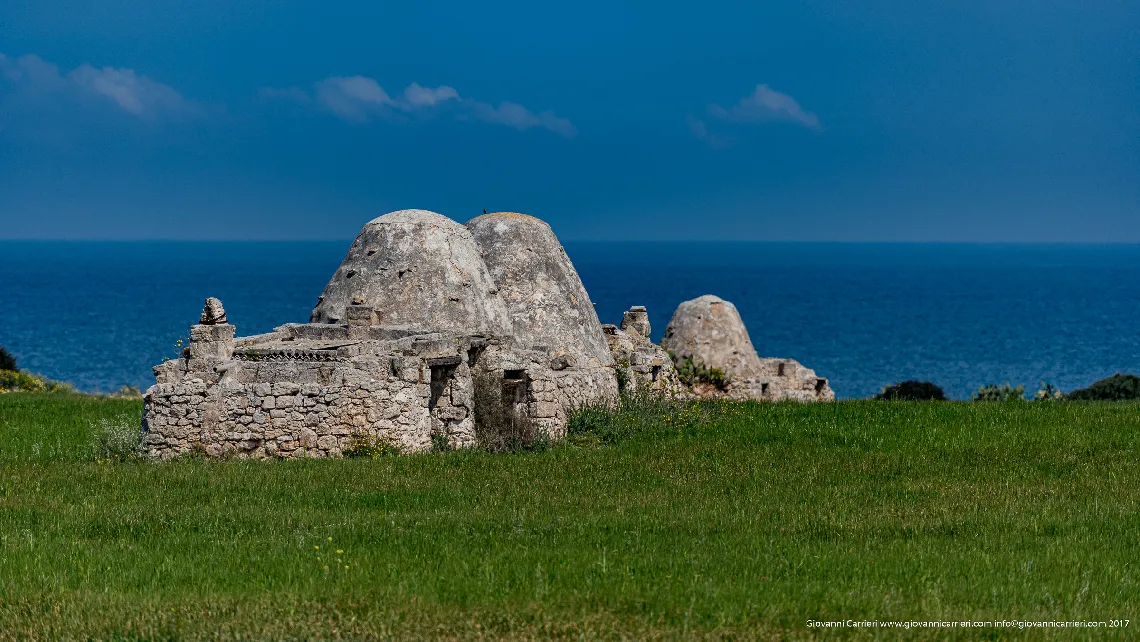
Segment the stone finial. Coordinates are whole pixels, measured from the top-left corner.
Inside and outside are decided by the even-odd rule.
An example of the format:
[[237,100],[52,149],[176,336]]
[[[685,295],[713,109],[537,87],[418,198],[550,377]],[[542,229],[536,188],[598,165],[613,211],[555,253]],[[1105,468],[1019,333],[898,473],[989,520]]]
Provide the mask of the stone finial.
[[635,333],[643,337],[649,337],[651,331],[651,327],[645,306],[634,306],[624,313],[621,325],[621,329],[628,333]]
[[200,325],[219,325],[228,323],[225,311],[221,301],[214,297],[206,298],[203,311],[200,320]]

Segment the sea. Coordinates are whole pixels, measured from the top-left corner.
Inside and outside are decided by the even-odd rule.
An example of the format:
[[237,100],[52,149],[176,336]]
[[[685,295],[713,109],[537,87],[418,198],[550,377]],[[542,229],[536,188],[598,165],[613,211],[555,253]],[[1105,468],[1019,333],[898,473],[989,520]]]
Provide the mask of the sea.
[[[655,340],[659,340],[679,302],[705,294],[715,294],[736,304],[760,356],[794,358],[828,379],[839,398],[867,398],[891,383],[909,379],[932,380],[954,398],[966,399],[982,385],[1010,382],[1034,392],[1042,381],[1068,391],[1118,372],[1140,373],[1140,245],[754,243],[750,242],[567,242],[565,246],[604,323],[620,323],[622,312],[635,304],[647,306]],[[205,297],[220,297],[239,335],[261,333],[287,322],[306,322],[319,294],[348,249],[346,242],[172,242],[0,241],[0,343],[16,356],[20,367],[92,392],[111,392],[127,384],[144,389],[155,382],[151,367],[179,353],[175,345],[199,317]]]

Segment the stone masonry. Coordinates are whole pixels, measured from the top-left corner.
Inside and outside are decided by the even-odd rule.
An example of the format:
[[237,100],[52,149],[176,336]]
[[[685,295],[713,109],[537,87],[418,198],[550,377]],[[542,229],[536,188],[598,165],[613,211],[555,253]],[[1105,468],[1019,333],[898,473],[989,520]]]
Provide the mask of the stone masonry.
[[793,360],[759,360],[732,304],[709,296],[681,304],[660,347],[651,342],[646,309],[637,305],[625,313],[620,327],[601,325],[579,276],[549,226],[537,218],[512,212],[478,216],[465,226],[433,212],[406,209],[376,218],[363,228],[312,310],[309,323],[287,323],[266,334],[238,337],[220,300],[209,298],[182,354],[154,368],[157,383],[144,393],[143,451],[149,457],[164,459],[199,451],[209,457],[263,458],[336,458],[359,439],[382,440],[406,452],[424,451],[443,441],[456,448],[478,444],[482,404],[493,404],[527,420],[552,437],[562,436],[573,408],[617,400],[620,380],[627,390],[687,396],[665,348],[697,356],[710,365],[725,368],[734,378],[729,394],[735,398],[820,400],[834,398],[825,381]]
[[[199,324],[191,327],[191,342],[180,357],[155,367],[156,383],[145,394],[143,451],[153,458],[167,458],[196,451],[212,456],[247,458],[337,457],[358,437],[382,439],[408,452],[428,450],[440,438],[456,448],[477,444],[475,402],[489,395],[552,436],[561,436],[573,407],[616,399],[617,387],[612,361],[593,307],[563,249],[545,223],[519,214],[500,215],[516,229],[497,229],[496,216],[482,217],[483,248],[467,228],[431,211],[407,210],[380,217],[366,225],[322,294],[308,324],[285,324],[266,334],[238,338],[219,300],[207,299]],[[487,268],[483,251],[493,246],[492,265],[508,266],[530,254],[549,257],[533,267],[545,277],[520,284],[527,272]]]

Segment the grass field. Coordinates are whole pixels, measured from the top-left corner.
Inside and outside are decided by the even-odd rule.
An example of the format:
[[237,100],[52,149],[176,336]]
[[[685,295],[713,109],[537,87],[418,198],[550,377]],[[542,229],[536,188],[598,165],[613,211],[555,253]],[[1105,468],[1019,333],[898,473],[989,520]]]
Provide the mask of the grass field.
[[745,404],[696,406],[633,421],[631,429],[581,435],[543,452],[518,454],[456,453],[333,461],[273,462],[94,462],[89,444],[102,421],[136,424],[141,402],[62,395],[0,394],[0,639],[250,639],[399,638],[729,639],[1042,637],[1040,630],[809,630],[807,620],[1131,620],[1129,627],[1053,634],[1073,639],[1130,637],[1140,624],[1140,407],[1124,403],[925,403],[857,401],[815,405]]

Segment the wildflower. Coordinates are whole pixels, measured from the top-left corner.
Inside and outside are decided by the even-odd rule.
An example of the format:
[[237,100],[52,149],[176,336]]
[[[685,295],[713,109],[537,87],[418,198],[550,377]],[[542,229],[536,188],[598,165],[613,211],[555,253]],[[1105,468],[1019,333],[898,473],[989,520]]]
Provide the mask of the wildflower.
[[344,565],[344,569],[347,570],[349,569],[349,565]]
[[327,538],[327,541],[331,542],[333,538],[331,536]]
[[343,554],[343,550],[339,549],[337,549],[336,553],[339,555]]
[[317,550],[319,550],[319,545],[314,545],[314,549]]

